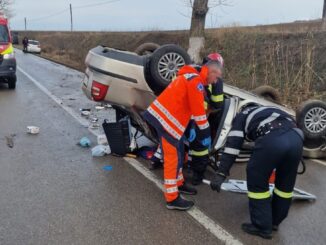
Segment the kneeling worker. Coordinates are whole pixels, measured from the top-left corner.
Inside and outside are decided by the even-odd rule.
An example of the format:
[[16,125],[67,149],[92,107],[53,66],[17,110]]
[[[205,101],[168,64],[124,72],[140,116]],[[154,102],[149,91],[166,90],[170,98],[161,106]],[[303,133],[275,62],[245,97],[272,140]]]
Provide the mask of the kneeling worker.
[[[234,119],[232,128],[228,136],[224,152],[220,158],[220,166],[215,178],[211,183],[211,188],[219,192],[222,184],[229,174],[229,171],[239,153],[245,138],[256,143],[252,155],[247,167],[247,182],[251,223],[246,223],[242,224],[242,229],[249,234],[256,235],[266,239],[272,239],[272,230],[277,230],[280,223],[287,217],[290,206],[296,179],[298,166],[302,157],[303,145],[303,134],[301,130],[297,128],[296,123],[292,117],[283,111],[273,107],[266,107],[254,105],[249,105],[243,109]],[[272,198],[269,189],[269,178],[275,168],[276,170],[275,187]]]
[[210,129],[205,110],[204,103],[204,86],[212,83],[216,81],[219,73],[219,64],[214,61],[210,61],[198,72],[193,66],[184,66],[178,73],[177,77],[149,107],[145,112],[144,117],[156,130],[160,139],[164,165],[164,176],[165,196],[168,209],[188,210],[195,204],[191,201],[185,200],[179,195],[179,191],[186,194],[195,192],[193,189],[185,184],[183,179],[182,168],[184,160],[184,133],[191,119],[195,120],[196,124],[200,130],[198,138],[205,147],[210,147],[211,143]]

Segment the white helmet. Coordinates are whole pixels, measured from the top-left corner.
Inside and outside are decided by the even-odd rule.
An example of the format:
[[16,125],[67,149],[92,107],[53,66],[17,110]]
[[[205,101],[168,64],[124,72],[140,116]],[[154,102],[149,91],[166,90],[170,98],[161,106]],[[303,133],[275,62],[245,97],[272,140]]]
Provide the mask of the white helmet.
[[250,107],[253,106],[258,106],[260,105],[256,102],[252,100],[247,99],[249,100],[243,100],[239,102],[237,110],[238,113],[242,112],[244,109],[250,106]]

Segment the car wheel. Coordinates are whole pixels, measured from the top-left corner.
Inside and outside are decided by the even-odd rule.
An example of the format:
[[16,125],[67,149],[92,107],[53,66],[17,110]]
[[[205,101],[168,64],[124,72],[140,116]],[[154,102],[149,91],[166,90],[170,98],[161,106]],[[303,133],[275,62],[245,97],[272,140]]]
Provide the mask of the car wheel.
[[280,94],[276,89],[272,87],[267,85],[262,85],[264,86],[257,87],[257,88],[253,90],[253,93],[257,95],[262,97],[267,100],[276,103],[281,104],[281,98]]
[[326,158],[326,139],[315,140],[307,139],[304,142],[304,147],[303,156],[309,158],[315,159]]
[[191,63],[191,59],[187,52],[179,46],[171,44],[172,45],[164,45],[159,48],[152,54],[149,67],[150,67],[150,73],[151,77],[150,86],[156,94],[160,93],[164,90],[177,74],[178,70],[185,65]]
[[17,80],[16,76],[14,76],[8,79],[8,88],[11,89],[15,89],[16,87],[16,80]]
[[160,47],[160,45],[155,43],[145,43],[141,45],[134,51],[134,52],[139,55],[145,55],[153,53],[154,51]]
[[296,118],[299,128],[303,131],[306,138],[312,140],[320,140],[326,137],[326,103],[322,101],[316,100],[309,100],[300,105],[296,112]]

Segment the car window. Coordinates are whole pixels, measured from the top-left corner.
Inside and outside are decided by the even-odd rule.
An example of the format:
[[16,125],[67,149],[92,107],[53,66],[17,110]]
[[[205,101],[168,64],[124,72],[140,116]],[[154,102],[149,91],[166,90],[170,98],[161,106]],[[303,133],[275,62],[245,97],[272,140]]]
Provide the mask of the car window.
[[5,43],[9,42],[9,35],[7,27],[3,25],[0,25],[0,42]]
[[29,39],[29,44],[35,45],[39,45],[39,42],[38,41],[30,40]]

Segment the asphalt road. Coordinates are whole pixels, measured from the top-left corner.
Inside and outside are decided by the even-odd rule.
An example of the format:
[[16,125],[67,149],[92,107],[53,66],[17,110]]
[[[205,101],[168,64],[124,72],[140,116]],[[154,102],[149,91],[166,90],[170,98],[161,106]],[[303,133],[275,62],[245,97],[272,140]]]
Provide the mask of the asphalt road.
[[[222,244],[221,233],[203,226],[207,217],[218,224],[234,238],[245,244],[326,244],[326,206],[324,202],[326,198],[326,166],[310,161],[305,175],[298,177],[297,186],[316,195],[319,199],[315,202],[294,202],[289,217],[281,226],[271,242],[243,234],[240,228],[242,222],[249,221],[247,199],[245,195],[223,192],[219,194],[213,192],[206,186],[199,186],[199,194],[191,199],[195,200],[197,209],[203,212],[199,215],[165,210],[163,196],[158,187],[124,159],[110,156],[99,158],[92,158],[89,149],[83,149],[75,144],[85,135],[95,142],[96,138],[85,126],[87,120],[77,120],[72,115],[79,114],[79,108],[94,108],[95,104],[85,98],[80,89],[81,73],[29,54],[25,56],[17,50],[17,59],[19,67],[17,89],[13,91],[8,90],[5,85],[0,85],[0,245],[76,244]],[[233,169],[231,178],[245,179],[245,164],[238,164]],[[31,125],[40,126],[41,134],[34,136],[26,134],[26,127]],[[110,109],[93,114],[101,119],[113,117]],[[14,134],[14,148],[8,148],[5,137]],[[161,179],[161,171],[154,171],[154,178]],[[107,165],[112,166],[111,172],[102,169]],[[139,159],[137,163],[142,167],[147,163]],[[225,239],[231,244],[236,241]]]

